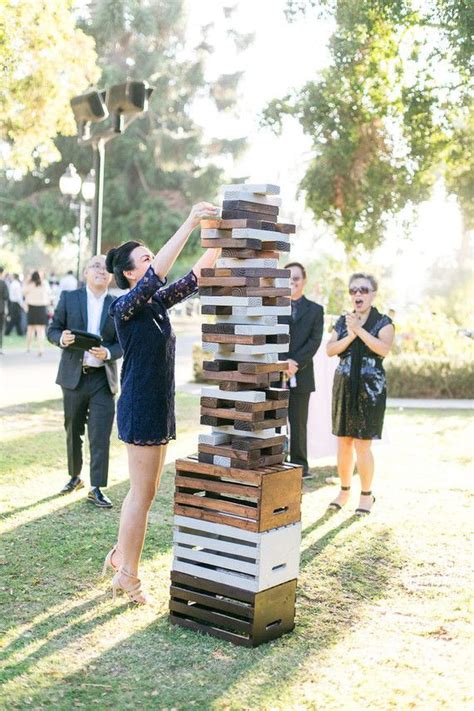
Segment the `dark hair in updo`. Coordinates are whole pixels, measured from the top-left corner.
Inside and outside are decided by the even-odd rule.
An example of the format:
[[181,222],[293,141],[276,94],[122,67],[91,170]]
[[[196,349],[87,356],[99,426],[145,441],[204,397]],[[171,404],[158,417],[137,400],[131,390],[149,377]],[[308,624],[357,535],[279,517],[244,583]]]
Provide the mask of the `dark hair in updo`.
[[36,287],[37,286],[41,286],[41,278],[39,273],[36,269],[31,275],[30,280],[30,282],[34,283]]
[[114,275],[116,283],[120,289],[126,289],[130,286],[128,281],[123,272],[134,269],[135,265],[131,258],[131,254],[135,248],[142,245],[142,243],[137,241],[128,241],[117,248],[113,248],[109,250],[106,256],[106,268],[108,272]]

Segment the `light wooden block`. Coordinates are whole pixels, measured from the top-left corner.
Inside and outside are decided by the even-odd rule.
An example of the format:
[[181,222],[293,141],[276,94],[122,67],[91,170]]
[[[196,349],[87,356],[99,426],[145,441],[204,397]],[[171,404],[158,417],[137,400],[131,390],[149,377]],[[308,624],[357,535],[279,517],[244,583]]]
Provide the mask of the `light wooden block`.
[[277,288],[288,288],[290,284],[289,278],[275,278],[274,281],[274,287]]
[[220,432],[214,432],[210,434],[202,434],[198,435],[198,441],[200,444],[217,445],[227,444],[231,439],[230,435],[225,434]]
[[223,186],[222,189],[225,192],[239,191],[243,192],[260,194],[265,195],[280,195],[280,187],[276,185],[272,184],[252,184],[240,183],[238,184],[232,184]]
[[281,353],[285,352],[289,350],[289,343],[285,344],[274,344],[254,345],[236,344],[234,350],[235,354],[248,353],[254,353],[252,354],[261,353]]
[[230,230],[212,229],[201,228],[201,239],[225,239],[229,238],[230,234]]
[[252,202],[257,204],[274,206],[275,207],[280,207],[282,203],[282,198],[248,191],[243,191],[225,190],[223,196],[223,200],[241,201]]
[[[240,307],[238,306],[232,307],[232,315],[262,316],[269,315],[281,316],[286,315],[291,315],[291,305],[287,306],[256,306]],[[257,297],[247,297],[250,298],[259,298]]]
[[249,325],[276,326],[278,323],[278,317],[273,315],[257,316],[251,316],[247,314],[239,315],[231,314],[233,315],[218,315],[216,318],[216,322],[228,323],[242,325],[242,326]]
[[224,584],[233,585],[252,592],[258,592],[298,577],[301,539],[301,522],[296,523],[259,533],[248,531],[230,526],[178,515],[174,517],[173,548],[173,560],[172,569],[187,574]]
[[265,268],[274,269],[278,268],[278,259],[263,259],[253,258],[245,259],[223,258],[219,258],[216,262],[216,268],[232,268],[236,267],[243,268]]
[[262,297],[249,297],[227,296],[201,296],[200,299],[202,305],[227,306],[254,306],[252,307],[262,306]]
[[284,335],[289,334],[289,325],[285,324],[275,326],[245,325],[247,326],[236,325],[234,331],[235,335],[275,335],[282,334]]
[[218,388],[208,387],[201,387],[201,396],[227,400],[229,399],[241,402],[248,402],[257,403],[266,401],[266,396],[264,392],[258,391],[245,391],[228,393],[224,392]]
[[261,240],[262,242],[275,241],[289,243],[290,241],[289,235],[280,232],[269,230],[264,230],[248,228],[238,228],[232,230],[232,239],[246,239],[253,238]]

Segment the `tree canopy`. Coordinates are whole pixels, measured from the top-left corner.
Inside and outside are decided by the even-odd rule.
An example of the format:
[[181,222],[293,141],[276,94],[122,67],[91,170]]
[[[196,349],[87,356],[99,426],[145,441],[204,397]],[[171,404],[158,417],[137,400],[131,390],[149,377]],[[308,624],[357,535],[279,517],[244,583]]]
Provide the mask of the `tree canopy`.
[[73,135],[76,129],[69,104],[72,95],[79,93],[97,80],[101,72],[97,65],[93,39],[77,27],[72,10],[72,0],[49,0],[45,3],[34,0],[3,0],[0,4],[0,64],[2,80],[0,84],[0,141],[3,145],[0,155],[0,164],[7,165],[11,169],[32,169],[36,161],[43,164],[60,157],[52,141],[58,134]]
[[[143,240],[155,250],[170,236],[191,204],[201,198],[213,199],[222,174],[215,159],[225,153],[233,155],[244,147],[245,140],[205,140],[201,129],[191,117],[191,106],[196,99],[212,102],[221,111],[231,112],[238,93],[239,74],[224,74],[211,83],[205,78],[206,63],[212,52],[212,26],[203,27],[199,44],[190,51],[185,42],[185,17],[182,0],[98,0],[91,5],[90,13],[81,20],[82,31],[94,39],[102,74],[97,86],[104,87],[128,79],[147,80],[154,88],[149,111],[106,147],[103,228],[102,236],[105,248],[131,238]],[[58,192],[58,180],[71,161],[84,176],[92,165],[91,150],[79,147],[76,139],[59,136],[54,143],[62,159],[46,167],[37,165],[20,181],[0,181],[0,196],[6,206],[3,220],[20,239],[26,240],[36,233],[42,234],[49,243],[55,243],[74,226],[74,218]],[[232,18],[222,19],[228,35],[229,51],[243,50],[251,40],[250,35],[240,36],[232,27]],[[188,258],[193,257],[191,244],[188,249]]]
[[289,19],[312,10],[335,17],[336,27],[330,41],[331,64],[318,77],[290,95],[270,102],[264,113],[264,122],[278,131],[284,114],[296,117],[313,142],[313,158],[301,183],[307,203],[317,218],[327,222],[349,251],[361,246],[371,250],[382,242],[387,221],[392,217],[428,198],[439,164],[447,166],[447,187],[458,196],[461,208],[467,210],[465,195],[469,188],[470,167],[464,146],[471,141],[469,74],[472,67],[472,14],[463,0],[431,0],[418,11],[413,0],[394,0],[388,3],[381,0],[288,0]]

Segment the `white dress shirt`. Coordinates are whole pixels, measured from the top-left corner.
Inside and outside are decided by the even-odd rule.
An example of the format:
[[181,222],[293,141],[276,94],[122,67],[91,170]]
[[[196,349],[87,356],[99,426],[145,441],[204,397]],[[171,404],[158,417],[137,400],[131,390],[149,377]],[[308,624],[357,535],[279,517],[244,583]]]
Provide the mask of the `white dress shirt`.
[[21,283],[17,279],[13,279],[8,286],[9,294],[9,301],[17,303],[22,304],[23,300],[23,296]]
[[[86,286],[87,300],[87,312],[88,316],[87,323],[87,331],[95,334],[100,335],[100,323],[105,299],[107,291],[98,297]],[[83,364],[90,367],[101,367],[104,365],[104,361],[97,358],[86,351],[84,353]],[[110,352],[108,352],[107,359],[110,359]]]

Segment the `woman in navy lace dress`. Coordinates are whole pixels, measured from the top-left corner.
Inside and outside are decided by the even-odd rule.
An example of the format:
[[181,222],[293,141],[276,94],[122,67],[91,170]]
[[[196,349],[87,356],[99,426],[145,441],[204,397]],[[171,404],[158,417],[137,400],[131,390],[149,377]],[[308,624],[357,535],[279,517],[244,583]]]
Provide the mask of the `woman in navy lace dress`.
[[371,449],[372,439],[381,439],[386,400],[386,382],[383,360],[390,350],[394,337],[394,327],[390,318],[380,313],[372,306],[377,290],[377,283],[374,276],[358,273],[351,276],[349,283],[349,293],[352,300],[353,312],[338,319],[326,348],[329,356],[339,355],[340,361],[335,373],[333,388],[333,402],[332,406],[333,434],[338,437],[338,472],[341,483],[341,492],[328,508],[340,510],[348,501],[354,467],[354,453],[357,460],[357,467],[361,482],[360,503],[355,513],[362,515],[369,513],[375,500],[371,490],[374,473],[374,462]]
[[119,288],[130,288],[129,292],[115,300],[110,309],[124,355],[121,377],[121,393],[117,408],[118,437],[126,443],[129,467],[130,489],[123,502],[117,546],[112,548],[105,560],[104,569],[109,566],[114,570],[113,589],[125,591],[133,602],[143,605],[147,600],[138,577],[138,568],[146,530],[148,513],[157,490],[165,458],[167,442],[175,437],[174,382],[175,356],[175,338],[168,315],[168,309],[197,291],[197,281],[202,268],[213,266],[220,250],[207,250],[187,275],[166,287],[166,276],[194,229],[205,216],[215,217],[218,209],[208,203],[200,203],[193,207],[188,218],[155,257],[147,247],[138,242],[131,241],[109,251],[106,262],[108,271],[114,274]]

